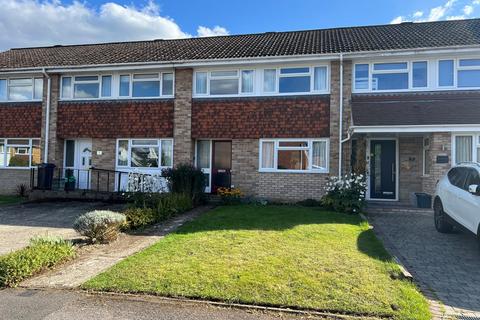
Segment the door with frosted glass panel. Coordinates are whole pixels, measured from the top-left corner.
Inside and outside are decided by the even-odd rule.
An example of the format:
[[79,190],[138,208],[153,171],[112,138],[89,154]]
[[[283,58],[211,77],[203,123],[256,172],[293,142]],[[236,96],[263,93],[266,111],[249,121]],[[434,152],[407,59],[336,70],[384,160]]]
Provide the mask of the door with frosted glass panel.
[[210,193],[211,191],[211,140],[198,140],[196,146],[196,164],[197,168],[201,169],[205,176],[206,185],[205,192]]

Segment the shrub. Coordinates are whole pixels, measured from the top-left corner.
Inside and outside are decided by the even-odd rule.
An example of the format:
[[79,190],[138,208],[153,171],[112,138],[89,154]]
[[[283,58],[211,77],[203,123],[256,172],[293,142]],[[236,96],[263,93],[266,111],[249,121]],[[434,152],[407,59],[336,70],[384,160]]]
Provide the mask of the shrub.
[[366,182],[363,174],[353,174],[351,175],[345,175],[345,177],[331,177],[329,178],[325,188],[327,193],[321,200],[323,206],[339,212],[354,213],[358,213],[363,209],[365,202]]
[[220,197],[222,201],[222,203],[228,205],[235,204],[239,204],[241,199],[242,193],[240,189],[236,188],[228,188],[222,187],[217,189],[217,193]]
[[95,211],[92,211],[78,217],[75,221],[73,226],[76,231],[82,235],[87,237],[92,243],[107,243],[116,240],[118,236],[121,227],[126,221],[125,215],[107,210],[99,210]]
[[21,197],[26,197],[27,195],[28,189],[29,189],[26,184],[18,184],[16,188],[16,194]]
[[125,218],[126,216],[127,225],[129,229],[136,229],[144,227],[154,223],[158,220],[156,211],[150,208],[135,208],[133,207],[128,209],[124,212]]
[[172,216],[189,210],[193,207],[192,200],[189,195],[172,193],[156,194],[146,194],[138,193],[131,199],[134,199],[130,208],[124,212],[127,222],[129,228],[136,229],[167,219]]
[[174,168],[163,169],[162,173],[162,177],[166,178],[168,187],[171,192],[175,193],[186,194],[190,196],[192,200],[194,205],[199,204],[204,198],[205,182],[205,176],[203,172],[199,169],[192,166],[188,164],[181,164]]
[[189,210],[193,208],[193,202],[189,195],[184,194],[180,194],[170,193],[168,194],[163,194],[162,197],[159,197],[156,207],[159,220],[163,220],[177,214],[182,213]]
[[57,264],[72,258],[75,254],[75,250],[71,243],[60,238],[32,238],[29,246],[25,248],[0,257],[0,287],[14,287],[24,279],[37,273],[47,268],[51,268]]

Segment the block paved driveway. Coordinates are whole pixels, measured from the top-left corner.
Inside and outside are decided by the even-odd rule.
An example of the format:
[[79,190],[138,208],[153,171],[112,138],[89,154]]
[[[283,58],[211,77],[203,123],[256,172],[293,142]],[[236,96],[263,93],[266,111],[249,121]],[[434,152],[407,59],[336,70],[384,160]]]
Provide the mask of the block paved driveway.
[[76,217],[91,210],[108,208],[104,204],[91,202],[48,202],[46,203],[34,203],[19,205],[0,207],[0,255],[2,255],[21,248],[27,246],[30,238],[40,235],[62,236],[66,239],[72,239],[80,237],[72,228],[73,222]]
[[368,218],[373,225],[376,232],[383,240],[388,251],[397,256],[412,274],[417,282],[424,288],[429,288],[444,305],[446,314],[448,315],[480,317],[480,250],[475,238],[466,232],[456,231],[450,234],[441,234],[436,231],[433,222],[433,213],[413,213],[401,212],[397,213],[388,212],[384,213],[369,214]]

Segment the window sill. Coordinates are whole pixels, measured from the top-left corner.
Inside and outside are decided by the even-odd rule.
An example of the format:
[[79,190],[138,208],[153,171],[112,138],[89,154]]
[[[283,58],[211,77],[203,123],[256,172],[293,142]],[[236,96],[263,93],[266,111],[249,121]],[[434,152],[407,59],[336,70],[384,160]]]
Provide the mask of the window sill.
[[284,93],[271,93],[249,94],[241,94],[219,95],[198,95],[194,94],[191,98],[198,99],[203,99],[226,98],[249,98],[268,97],[303,96],[326,95],[330,94],[330,91],[316,91],[314,92],[306,92]]
[[35,167],[0,167],[0,170],[31,170],[33,168],[37,168]]

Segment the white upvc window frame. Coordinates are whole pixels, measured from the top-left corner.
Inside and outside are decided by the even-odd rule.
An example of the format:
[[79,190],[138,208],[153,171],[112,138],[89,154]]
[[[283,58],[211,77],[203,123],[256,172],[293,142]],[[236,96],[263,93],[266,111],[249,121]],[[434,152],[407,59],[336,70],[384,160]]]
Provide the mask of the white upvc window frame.
[[[168,168],[172,168],[174,160],[173,157],[173,150],[174,146],[172,138],[120,138],[116,140],[115,159],[115,164],[116,168],[120,169],[137,170],[141,171],[148,170],[162,170]],[[151,146],[158,147],[159,151],[158,158],[158,167],[131,167],[131,157],[132,147],[153,147]],[[162,166],[162,141],[167,141],[171,142],[172,150],[172,158],[171,160],[172,164],[168,166]],[[118,154],[120,141],[128,141],[127,165],[119,165],[119,159]],[[147,144],[143,145],[137,144],[133,145],[132,140],[156,141],[156,145],[149,145]]]
[[[329,173],[330,149],[330,138],[308,138],[304,139],[298,138],[281,138],[277,139],[259,139],[259,172],[266,173]],[[308,150],[308,169],[306,170],[278,169],[278,150]],[[326,168],[318,169],[312,169],[313,153],[313,142],[325,142],[326,148]],[[274,144],[273,164],[273,168],[262,168],[263,159],[262,152],[264,142],[270,142]],[[280,142],[307,142],[307,147],[279,147]]]
[[467,132],[463,133],[458,133],[452,134],[452,138],[451,143],[452,146],[451,151],[451,156],[452,162],[451,160],[452,167],[460,163],[457,162],[456,155],[456,137],[472,137],[472,162],[477,162],[477,159],[479,159],[480,147],[480,132]]
[[[353,93],[361,93],[366,92],[371,93],[394,92],[423,91],[430,89],[431,69],[431,65],[428,59],[420,59],[410,60],[402,59],[398,59],[394,60],[362,61],[355,61],[353,65],[352,76],[353,80],[352,83],[353,89]],[[407,89],[389,89],[383,90],[373,89],[373,74],[399,74],[402,73],[407,73],[408,80]],[[426,62],[427,66],[427,85],[423,87],[413,87],[413,64],[418,62]],[[356,79],[356,65],[368,65],[368,87],[365,89],[358,89],[355,87]],[[376,70],[374,69],[374,65],[379,64],[394,64],[397,63],[406,64],[406,69],[398,69]]]
[[[311,64],[291,65],[287,64],[283,65],[270,65],[251,67],[253,66],[247,66],[239,68],[216,68],[210,69],[200,68],[195,70],[193,74],[193,98],[215,98],[234,97],[257,96],[290,96],[307,95],[330,94],[330,62],[322,62],[320,63]],[[216,72],[219,71],[237,71],[238,79],[239,83],[238,87],[239,89],[237,94],[213,95],[210,94],[210,80],[212,79],[211,72]],[[306,75],[310,76],[310,91],[302,92],[280,93],[279,90],[280,77],[290,77],[301,76]],[[315,90],[314,83],[315,85],[314,71],[316,67],[325,68],[326,74],[326,89]],[[248,71],[253,70],[253,92],[242,92],[242,71]],[[264,70],[275,70],[275,91],[264,91]],[[206,93],[197,93],[197,74],[206,72]],[[279,69],[287,69],[290,68],[309,68],[309,73],[289,74],[281,74]],[[221,77],[217,77],[214,79],[218,79]],[[227,78],[231,79],[234,77],[229,77]]]
[[[159,71],[158,69],[152,70],[146,69],[144,70],[127,71],[123,72],[122,71],[107,73],[85,73],[65,74],[61,76],[60,83],[60,92],[59,97],[60,101],[88,101],[111,100],[130,100],[167,99],[174,98],[175,92],[175,70],[163,70]],[[158,74],[160,85],[159,91],[160,95],[158,96],[142,97],[133,97],[133,76],[142,74]],[[99,85],[99,98],[74,98],[74,93],[75,77],[78,76],[97,76]],[[172,94],[166,95],[163,94],[163,80],[165,74],[172,74]],[[129,76],[129,95],[120,96],[120,77],[124,75]],[[102,96],[102,77],[106,76],[111,76],[111,96]],[[69,97],[62,97],[63,87],[63,78],[71,78],[71,91]],[[86,81],[81,83],[87,83]]]
[[[198,70],[194,72],[193,81],[193,97],[221,97],[244,96],[251,96],[255,94],[256,82],[256,75],[257,71],[253,68],[243,68],[239,69],[219,68],[221,69],[215,68],[217,69],[205,70]],[[235,78],[238,82],[238,92],[234,94],[225,94],[219,95],[210,93],[211,84],[211,80],[234,80]],[[253,71],[253,92],[242,92],[243,87],[242,80],[242,73],[245,71]],[[197,93],[197,74],[206,72],[206,93]],[[236,72],[236,76],[214,76],[211,74],[216,72]]]
[[[59,92],[60,100],[78,100],[82,101],[89,100],[107,100],[112,99],[114,92],[114,79],[113,74],[74,74],[70,75],[62,75],[60,81],[60,90]],[[99,97],[89,98],[77,98],[73,95],[75,95],[75,84],[98,84],[99,90]],[[111,76],[111,89],[110,96],[102,96],[103,84],[102,77]],[[70,87],[70,97],[63,97],[63,78],[71,78]],[[77,77],[97,77],[97,80],[83,81],[76,81],[75,78]]]
[[[0,74],[0,80],[4,80],[6,83],[6,94],[5,99],[0,99],[0,103],[8,103],[29,102],[41,102],[43,98],[43,84],[44,80],[42,76],[15,76],[11,77],[1,76]],[[30,99],[14,100],[9,99],[10,93],[10,87],[14,86],[10,84],[11,80],[17,80],[19,79],[27,79],[31,80],[31,84],[32,90]],[[36,79],[41,79],[42,81],[42,86],[41,91],[42,93],[40,98],[35,98],[35,93],[36,89],[35,82]],[[31,86],[29,85],[24,85],[27,86]]]
[[[127,72],[123,72],[119,73],[117,82],[118,82],[117,90],[116,95],[119,99],[132,99],[136,100],[149,99],[170,98],[174,98],[175,86],[175,71],[150,72],[144,69],[144,71],[131,73]],[[159,81],[159,96],[153,96],[133,97],[133,86],[134,82],[149,81],[147,80]],[[172,94],[168,95],[163,95],[163,83],[165,74],[172,74]],[[129,95],[124,95],[120,96],[120,80],[121,76],[129,76]],[[156,74],[158,78],[144,79],[134,79],[135,75],[146,75],[149,74]]]
[[[4,165],[0,166],[0,170],[7,170],[11,169],[18,170],[28,170],[36,166],[32,166],[32,159],[33,141],[38,141],[39,143],[38,145],[41,149],[41,138],[26,138],[11,137],[7,138],[0,138],[0,142],[3,142],[3,154],[0,153],[0,156],[3,157],[3,161]],[[7,151],[8,147],[19,148],[28,148],[28,153],[23,154],[19,154],[15,153],[17,155],[29,155],[29,165],[25,167],[18,167],[8,166],[7,159]],[[27,144],[7,144],[7,140],[29,140],[28,146]]]

